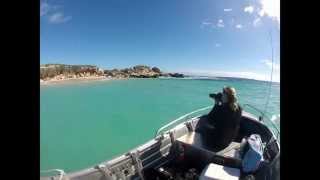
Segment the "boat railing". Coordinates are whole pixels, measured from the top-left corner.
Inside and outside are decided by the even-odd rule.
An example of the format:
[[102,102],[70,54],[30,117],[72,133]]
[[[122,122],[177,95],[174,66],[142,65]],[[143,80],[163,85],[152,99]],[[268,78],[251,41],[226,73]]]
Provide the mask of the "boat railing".
[[276,140],[280,142],[280,131],[278,126],[273,122],[268,114],[263,112],[263,111],[259,109],[252,105],[248,104],[244,104],[242,105],[243,109],[245,109],[249,107],[250,109],[255,110],[258,114],[259,121],[260,121],[266,125],[268,126],[268,125],[272,126],[271,129],[276,139]]
[[[187,120],[192,118],[196,118],[200,116],[201,115],[203,115],[205,111],[213,107],[211,106],[213,105],[202,108],[196,110],[181,116],[178,118],[163,126],[159,128],[156,132],[155,136],[156,138],[159,134],[164,133],[164,130],[183,120]],[[203,112],[201,114],[197,116],[197,112],[198,114],[199,112]]]
[[63,178],[66,174],[64,171],[65,170],[59,169],[50,169],[48,170],[43,170],[39,172],[42,173],[54,173],[54,174],[58,173],[59,177],[59,180],[62,180]]
[[[178,118],[161,127],[156,131],[155,136],[155,137],[159,135],[159,134],[163,134],[165,130],[171,127],[179,122],[181,122],[184,120],[188,120],[192,118],[196,118],[204,114],[205,111],[213,107],[211,106],[213,105],[202,108],[196,110],[181,116]],[[245,109],[249,107],[250,109],[254,110],[259,114],[257,114],[259,121],[268,126],[271,126],[271,129],[276,139],[280,142],[280,132],[279,128],[270,118],[270,116],[254,106],[249,104],[242,104],[243,108]],[[199,113],[198,116],[196,116],[198,112]],[[255,114],[257,113],[252,113]]]

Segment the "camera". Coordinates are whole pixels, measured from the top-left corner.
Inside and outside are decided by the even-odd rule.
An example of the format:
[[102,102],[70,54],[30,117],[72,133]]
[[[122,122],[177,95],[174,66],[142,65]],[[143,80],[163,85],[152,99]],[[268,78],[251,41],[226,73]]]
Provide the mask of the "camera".
[[219,93],[215,93],[209,94],[209,97],[213,98],[216,102],[221,102],[222,100],[222,94],[220,91]]

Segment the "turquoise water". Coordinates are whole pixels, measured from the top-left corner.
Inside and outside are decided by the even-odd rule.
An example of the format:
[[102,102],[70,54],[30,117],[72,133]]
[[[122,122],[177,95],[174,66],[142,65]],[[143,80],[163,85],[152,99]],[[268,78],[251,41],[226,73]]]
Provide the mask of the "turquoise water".
[[[248,103],[264,110],[269,85],[265,82],[246,80],[202,80],[180,79],[134,79],[130,80],[121,80],[101,81],[82,83],[66,84],[41,86],[40,107],[41,105],[40,124],[40,165],[42,170],[56,168],[64,169],[67,172],[83,169],[121,154],[139,145],[152,138],[158,128],[167,123],[184,114],[203,107],[214,104],[208,96],[209,93],[220,91],[224,85],[229,85],[235,87],[237,91],[240,104]],[[271,96],[267,111],[271,114],[280,114],[280,88],[279,84],[273,84],[271,91]]]

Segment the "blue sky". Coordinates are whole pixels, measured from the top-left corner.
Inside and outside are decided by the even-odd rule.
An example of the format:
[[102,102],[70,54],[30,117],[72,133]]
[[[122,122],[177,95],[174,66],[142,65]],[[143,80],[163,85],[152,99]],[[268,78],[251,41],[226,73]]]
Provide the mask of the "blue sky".
[[279,0],[245,0],[241,1],[221,0],[90,0],[40,0],[40,63],[93,64],[107,69],[128,67],[140,64],[155,66],[166,72],[179,72],[202,75],[243,77],[264,80],[269,80],[272,66],[271,59],[271,36],[274,52],[274,81],[279,81],[280,33],[280,19]]

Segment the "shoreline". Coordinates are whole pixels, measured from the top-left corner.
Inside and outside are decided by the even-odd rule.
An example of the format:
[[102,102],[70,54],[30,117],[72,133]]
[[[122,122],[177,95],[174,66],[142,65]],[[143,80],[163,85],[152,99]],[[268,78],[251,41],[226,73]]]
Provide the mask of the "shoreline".
[[41,80],[40,78],[40,86],[51,85],[64,84],[68,84],[88,82],[104,81],[117,80],[121,80],[138,79],[158,79],[158,78],[125,78],[115,77],[97,76],[90,76],[88,77],[83,77],[73,78],[57,79],[51,78],[53,79],[45,80]]
[[112,80],[118,80],[139,79],[152,78],[152,79],[156,78],[165,77],[184,78],[184,75],[179,73],[164,73],[157,67],[151,67],[144,65],[137,65],[129,68],[119,69],[111,69],[113,70],[102,69],[96,66],[90,65],[78,65],[56,64],[45,64],[40,66],[40,85],[65,84],[77,82],[82,82]]
[[58,79],[54,79],[44,80],[40,80],[40,85],[45,85],[62,84],[66,84],[78,82],[86,82],[99,81],[112,80],[116,78],[111,78],[104,76],[90,76],[88,77],[82,77],[74,78]]
[[[149,78],[133,78],[135,77],[127,78],[114,77],[98,76],[90,76],[88,77],[68,78],[64,79],[54,79],[54,78],[47,80],[40,80],[40,86],[52,85],[63,84],[64,84],[83,83],[101,81],[120,80],[138,79],[171,79],[170,77],[165,78],[167,77]],[[181,79],[183,78],[174,78],[176,79]]]

